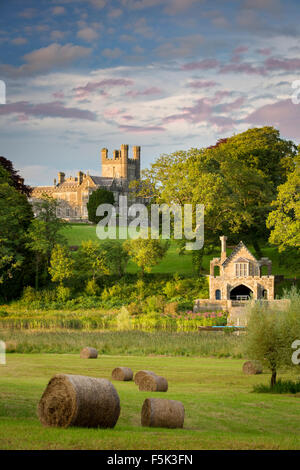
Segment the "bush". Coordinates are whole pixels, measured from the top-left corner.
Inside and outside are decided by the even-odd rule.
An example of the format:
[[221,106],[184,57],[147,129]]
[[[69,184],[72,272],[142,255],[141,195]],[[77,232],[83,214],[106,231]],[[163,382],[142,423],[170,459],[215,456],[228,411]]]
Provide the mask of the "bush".
[[300,380],[296,382],[290,381],[289,380],[285,381],[279,379],[275,385],[271,387],[271,386],[266,385],[262,384],[256,385],[253,387],[253,391],[257,393],[273,393],[277,394],[290,393],[295,394],[300,392]]
[[98,295],[100,290],[97,283],[95,279],[92,279],[87,281],[85,289],[86,294],[90,296],[94,296]]
[[57,300],[63,302],[65,302],[70,299],[71,295],[71,291],[69,287],[64,287],[63,285],[59,285],[56,290],[57,294]]
[[120,312],[117,316],[116,322],[117,320],[117,326],[118,330],[130,330],[132,326],[132,324],[130,316],[128,309],[124,306],[123,306],[120,311]]

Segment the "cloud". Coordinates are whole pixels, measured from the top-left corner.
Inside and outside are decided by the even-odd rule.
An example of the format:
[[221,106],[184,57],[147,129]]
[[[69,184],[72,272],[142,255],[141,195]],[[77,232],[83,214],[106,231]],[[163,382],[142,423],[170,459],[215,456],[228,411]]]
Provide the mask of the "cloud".
[[159,94],[163,93],[162,92],[162,90],[156,87],[151,87],[144,90],[137,91],[133,90],[128,91],[126,94],[126,96],[136,97],[139,96],[151,96]]
[[249,9],[268,10],[273,13],[275,9],[276,10],[281,7],[280,0],[246,0],[243,6],[244,8]]
[[84,40],[88,42],[91,42],[98,38],[98,32],[93,29],[89,27],[84,27],[86,28],[83,28],[77,32],[77,37]]
[[51,39],[54,40],[54,41],[63,39],[65,35],[65,32],[57,30],[55,30],[51,32]]
[[47,117],[55,117],[96,121],[96,114],[88,110],[84,110],[77,108],[70,108],[64,107],[62,103],[59,101],[44,103],[32,104],[23,100],[22,102],[11,103],[4,105],[0,106],[0,115],[18,114],[21,115],[24,121],[24,117],[32,116],[44,118]]
[[39,73],[44,73],[54,68],[63,67],[79,59],[89,56],[91,52],[90,48],[83,47],[71,44],[62,45],[54,43],[46,47],[35,50],[23,56],[26,63],[18,67],[7,65],[0,65],[0,72],[4,75],[15,77],[21,77]]
[[219,61],[215,59],[203,59],[203,60],[196,62],[192,62],[184,64],[181,68],[183,70],[207,70],[215,68],[219,66]]
[[23,37],[18,37],[12,40],[11,41],[12,44],[17,45],[23,45],[27,43],[27,39]]
[[102,54],[104,56],[107,58],[111,59],[115,59],[121,56],[122,55],[122,51],[118,48],[117,47],[113,49],[107,48],[103,49]]
[[275,103],[262,106],[244,118],[243,121],[247,123],[258,125],[270,125],[280,129],[281,132],[285,137],[293,139],[300,139],[300,128],[299,124],[300,120],[300,105],[294,105],[290,99],[282,100]]
[[273,57],[269,57],[271,58],[266,59],[264,64],[267,70],[280,70],[290,72],[300,70],[300,59],[297,58],[283,59]]
[[52,14],[55,15],[62,15],[66,13],[66,11],[64,7],[60,6],[57,6],[52,9]]
[[123,14],[123,11],[121,9],[117,8],[110,10],[108,14],[108,17],[113,19],[118,18]]
[[155,49],[155,53],[161,57],[170,58],[184,57],[192,54],[194,50],[198,49],[200,45],[204,43],[204,37],[198,33],[194,35],[186,36],[182,37],[178,37],[172,38],[172,42],[165,42],[159,46]]
[[251,75],[265,75],[266,71],[265,67],[261,66],[255,66],[249,63],[230,63],[230,64],[222,66],[220,70],[221,73],[243,73]]
[[259,54],[266,56],[270,55],[272,51],[270,48],[259,48],[261,49],[257,49],[256,52]]
[[193,88],[199,89],[206,88],[210,88],[214,87],[219,84],[218,83],[214,81],[210,80],[199,80],[191,82],[186,86]]
[[88,0],[92,6],[96,7],[94,8],[100,9],[104,8],[106,4],[106,0]]
[[109,78],[110,79],[106,79],[96,82],[89,82],[84,86],[80,86],[73,89],[76,93],[77,97],[81,98],[86,96],[98,89],[104,87],[126,86],[134,85],[134,81],[127,79],[122,79],[124,78],[119,79]]
[[160,132],[164,132],[166,129],[164,127],[158,126],[134,126],[124,125],[120,125],[119,128],[121,131],[139,133],[147,133]]
[[32,8],[28,8],[19,13],[19,16],[27,19],[31,19],[32,18],[36,15],[37,11],[36,9]]

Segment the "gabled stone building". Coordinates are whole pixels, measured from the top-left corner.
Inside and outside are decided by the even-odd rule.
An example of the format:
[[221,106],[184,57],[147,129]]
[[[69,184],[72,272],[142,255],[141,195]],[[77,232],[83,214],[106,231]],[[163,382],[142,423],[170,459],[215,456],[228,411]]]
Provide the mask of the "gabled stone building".
[[[227,257],[226,248],[226,244],[227,236],[220,237],[221,243],[221,254],[220,258],[214,258],[210,263],[210,274],[209,278],[210,288],[210,300],[246,300],[251,297],[254,299],[261,299],[274,300],[274,276],[271,274],[272,270],[272,261],[267,258],[256,259],[242,241],[234,248],[231,254]],[[263,276],[262,269],[265,265],[267,269],[267,274]]]
[[[272,261],[267,258],[262,258],[258,261],[242,241],[235,247],[229,256],[227,256],[226,244],[227,236],[220,237],[221,243],[221,253],[220,257],[212,259],[210,263],[209,288],[210,299],[196,299],[194,306],[194,311],[217,310],[229,311],[228,323],[238,325],[246,325],[245,308],[248,299],[265,301],[272,303],[279,303],[283,301],[274,299],[274,285],[275,277],[271,274],[272,268]],[[267,273],[263,274],[263,269],[266,269]]]
[[103,188],[113,192],[116,204],[118,205],[119,195],[127,195],[132,201],[129,185],[131,181],[140,179],[140,146],[133,147],[133,158],[129,158],[128,153],[128,145],[122,145],[120,150],[113,151],[113,158],[108,158],[108,151],[105,147],[101,152],[102,164],[102,176],[95,176],[79,171],[76,177],[71,177],[65,178],[65,173],[61,172],[58,173],[58,180],[55,179],[53,186],[38,186],[33,189],[31,196],[31,201],[40,199],[44,193],[60,201],[59,207],[57,210],[57,216],[70,221],[87,221],[88,217],[87,208],[87,203],[92,192],[99,188]]

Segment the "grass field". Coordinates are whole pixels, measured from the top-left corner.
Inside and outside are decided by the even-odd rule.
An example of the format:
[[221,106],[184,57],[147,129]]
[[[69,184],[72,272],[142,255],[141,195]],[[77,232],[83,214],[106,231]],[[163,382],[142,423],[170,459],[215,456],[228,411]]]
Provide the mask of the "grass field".
[[[171,241],[171,245],[164,259],[156,266],[152,269],[151,273],[177,273],[187,275],[193,274],[192,259],[191,252],[183,255],[179,256],[176,243]],[[99,241],[96,235],[96,227],[92,225],[80,224],[69,224],[63,229],[63,233],[67,239],[70,245],[80,245],[82,241],[92,240]],[[263,256],[269,257],[273,263],[273,274],[284,275],[288,278],[293,278],[300,275],[300,273],[279,264],[277,248],[266,246],[262,248]],[[209,273],[210,260],[220,255],[220,248],[216,247],[215,252],[209,255],[204,255],[203,260],[203,269],[205,273]],[[127,267],[127,272],[134,273],[138,270],[137,266],[130,260]],[[247,247],[254,253],[252,245]],[[231,251],[229,248],[226,253],[229,255]]]
[[[257,394],[252,392],[253,384],[269,382],[269,373],[258,376],[244,376],[241,371],[243,360],[225,359],[175,357],[101,356],[95,360],[80,359],[78,354],[7,354],[7,365],[0,365],[0,449],[181,449],[300,449],[299,423],[300,419],[300,396]],[[78,428],[60,429],[43,427],[37,419],[36,410],[37,404],[50,377],[56,373],[68,373],[110,378],[112,369],[119,365],[129,366],[135,371],[142,369],[149,369],[167,377],[169,381],[169,389],[167,393],[139,392],[134,382],[113,382],[119,394],[121,403],[121,415],[115,428],[106,430]],[[157,428],[144,428],[140,426],[140,412],[144,399],[152,396],[173,399],[182,401],[185,407],[185,418],[184,429],[173,430]],[[284,378],[289,378],[289,374],[279,374]]]

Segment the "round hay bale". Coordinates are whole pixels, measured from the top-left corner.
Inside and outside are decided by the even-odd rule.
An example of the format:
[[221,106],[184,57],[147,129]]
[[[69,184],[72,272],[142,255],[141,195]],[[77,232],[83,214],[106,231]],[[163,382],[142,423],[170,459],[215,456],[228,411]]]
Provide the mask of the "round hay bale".
[[251,375],[257,374],[261,374],[263,370],[262,364],[258,361],[246,361],[243,365],[243,370],[244,374]]
[[129,381],[133,380],[133,372],[130,368],[126,367],[116,367],[112,372],[112,377],[114,380],[125,381]]
[[98,351],[94,348],[90,347],[86,347],[81,350],[80,355],[81,358],[87,358],[85,359],[92,358],[97,358],[98,356]]
[[160,376],[148,375],[144,375],[144,377],[140,380],[139,385],[139,390],[142,391],[165,392],[168,390],[168,383],[166,379],[164,377]]
[[136,385],[139,385],[140,382],[145,375],[150,375],[155,376],[157,375],[153,372],[148,370],[142,370],[140,371],[139,371],[135,374],[134,379]]
[[49,382],[42,396],[38,405],[38,416],[42,424],[46,426],[67,427],[71,426],[90,427],[113,428],[118,420],[120,413],[120,402],[118,394],[111,382],[106,379],[78,375],[56,374]]
[[141,415],[141,422],[142,426],[155,427],[178,428],[182,428],[184,423],[184,407],[182,403],[178,401],[158,398],[149,398],[144,401],[142,408]]

